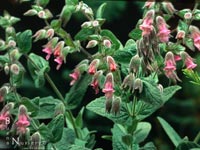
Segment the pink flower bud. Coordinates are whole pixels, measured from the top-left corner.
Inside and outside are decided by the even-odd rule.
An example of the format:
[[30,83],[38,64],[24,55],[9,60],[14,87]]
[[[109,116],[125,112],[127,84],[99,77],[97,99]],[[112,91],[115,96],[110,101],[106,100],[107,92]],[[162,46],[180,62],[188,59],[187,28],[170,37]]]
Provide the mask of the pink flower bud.
[[158,30],[158,34],[157,35],[161,42],[168,42],[169,40],[170,35],[170,31],[167,27],[167,25],[165,21],[161,16],[157,16],[156,18],[156,22]]
[[183,59],[185,65],[187,69],[191,69],[191,70],[195,68],[196,66],[197,68],[197,64],[195,64],[193,58],[186,52],[181,52],[181,54],[180,54],[182,59]]
[[113,74],[112,73],[108,73],[106,76],[106,77],[103,90],[102,89],[103,94],[104,92],[105,94],[106,99],[112,99],[114,91],[113,86],[114,88],[114,83]]
[[19,109],[18,120],[16,123],[17,131],[18,134],[25,134],[26,133],[26,129],[30,124],[29,117],[28,116],[26,107],[24,105],[20,105]]
[[154,14],[155,13],[154,10],[149,10],[146,14],[143,20],[143,22],[139,27],[142,31],[142,36],[149,36],[150,34],[153,29],[153,25],[151,24],[153,24]]
[[47,30],[47,36],[48,38],[52,38],[54,35],[54,29],[51,28]]
[[189,28],[190,32],[191,32],[191,36],[193,40],[195,48],[196,47],[200,52],[200,33],[199,28],[195,27],[197,26],[192,26],[192,24]]
[[90,63],[88,71],[89,74],[95,74],[99,65],[99,61],[100,63],[99,59],[95,59]]
[[41,29],[39,30],[32,36],[36,39],[33,41],[38,41],[38,40],[46,38],[46,30],[45,29]]
[[20,71],[20,69],[18,65],[16,64],[12,64],[10,67],[11,72],[16,75],[18,75]]
[[11,47],[16,47],[16,42],[14,40],[10,40],[8,43],[8,46]]
[[147,2],[146,0],[144,7],[142,8],[147,8],[148,9],[152,8],[155,4],[155,1],[153,0],[148,0]]
[[100,76],[104,73],[103,72],[102,70],[98,71],[94,74],[92,81],[90,85],[92,86],[95,91],[95,94],[98,94],[99,92],[99,80]]
[[166,56],[165,57],[165,63],[164,61],[165,66],[164,70],[167,71],[175,71],[176,69],[176,63],[174,59],[174,54],[171,52],[167,52]]
[[116,71],[117,67],[117,66],[114,59],[112,58],[114,57],[108,56],[107,57],[107,63],[109,67],[109,69],[111,72]]
[[64,41],[60,41],[60,43],[59,41],[54,49],[54,56],[56,57],[61,55],[61,52],[64,46],[65,42]]
[[110,40],[106,39],[104,40],[103,41],[103,45],[107,48],[111,48],[112,45]]
[[45,11],[41,10],[43,11],[39,11],[37,15],[38,15],[39,18],[45,19],[46,18],[46,14]]
[[184,14],[184,19],[188,20],[192,18],[192,13],[190,12],[188,12]]
[[53,52],[52,48],[48,47],[45,47],[42,51],[46,53],[47,54],[46,59],[47,60],[49,60],[50,57]]
[[63,62],[63,57],[61,56],[57,56],[54,60],[57,64],[56,70],[59,70]]
[[98,27],[99,25],[99,21],[96,20],[92,22],[92,26],[94,27]]
[[172,3],[167,1],[168,2],[162,2],[164,10],[169,14],[173,15],[176,11],[176,10],[173,5]]
[[93,40],[89,41],[86,47],[87,48],[91,48],[95,47],[98,43],[96,40]]
[[79,79],[81,74],[80,75],[80,71],[76,68],[73,73],[72,72],[69,76],[73,79],[70,83],[70,85],[74,85],[75,82]]
[[181,60],[181,56],[179,55],[174,55],[174,60],[177,61]]
[[178,32],[176,36],[177,37],[175,38],[180,40],[185,38],[185,31],[182,30],[178,31]]

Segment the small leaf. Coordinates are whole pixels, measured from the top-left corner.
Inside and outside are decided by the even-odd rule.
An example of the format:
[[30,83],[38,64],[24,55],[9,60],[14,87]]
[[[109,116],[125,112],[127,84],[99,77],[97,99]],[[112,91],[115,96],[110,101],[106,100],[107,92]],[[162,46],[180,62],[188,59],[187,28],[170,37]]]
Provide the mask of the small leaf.
[[147,122],[139,122],[137,126],[136,130],[134,134],[135,138],[135,142],[139,144],[141,142],[145,140],[149,133],[151,129],[151,124]]
[[67,108],[69,109],[73,109],[77,107],[80,103],[84,96],[86,91],[87,91],[88,86],[91,81],[91,76],[87,75],[83,76],[72,86],[67,94],[66,93],[65,100],[67,104]]
[[43,123],[39,126],[38,130],[40,134],[47,142],[51,139],[53,139],[53,135],[49,128]]
[[193,19],[199,21],[200,19],[200,10],[199,9],[195,9],[194,14],[194,15]]
[[83,117],[84,107],[82,107],[82,108],[78,114],[75,120],[75,122],[76,126],[82,128],[83,126]]
[[195,49],[193,41],[191,38],[184,38],[184,43],[190,50],[194,51]]
[[135,40],[139,40],[142,36],[142,30],[141,30],[137,28],[133,29],[129,34],[129,37]]
[[83,41],[88,39],[91,34],[92,36],[95,32],[96,31],[92,28],[82,28],[75,36],[75,40],[78,40]]
[[103,13],[107,4],[106,3],[102,3],[104,4],[101,4],[97,11],[96,16],[97,20],[99,18],[103,18]]
[[19,48],[19,52],[23,53],[27,53],[31,50],[32,46],[32,31],[30,30],[25,30],[24,32],[20,33],[17,34],[17,44]]
[[51,131],[53,135],[53,139],[49,140],[54,143],[59,141],[61,138],[63,133],[64,123],[64,118],[63,114],[60,114],[51,120],[51,121],[48,125],[48,127]]
[[60,13],[60,17],[62,20],[64,25],[66,25],[66,24],[70,19],[72,14],[75,10],[75,6],[74,5],[70,5],[66,4],[63,8],[61,14]]
[[177,133],[164,119],[160,117],[157,117],[157,118],[159,121],[161,125],[172,142],[176,147],[181,143],[182,139],[181,138]]
[[40,87],[44,85],[45,81],[44,74],[50,70],[49,63],[49,62],[45,60],[45,59],[40,56],[37,55],[33,53],[32,52],[29,56],[29,58],[27,62],[29,71],[31,75],[31,76],[33,79],[36,87]]
[[178,31],[180,31],[181,30],[186,32],[188,30],[188,26],[184,21],[180,20],[179,19],[178,27]]

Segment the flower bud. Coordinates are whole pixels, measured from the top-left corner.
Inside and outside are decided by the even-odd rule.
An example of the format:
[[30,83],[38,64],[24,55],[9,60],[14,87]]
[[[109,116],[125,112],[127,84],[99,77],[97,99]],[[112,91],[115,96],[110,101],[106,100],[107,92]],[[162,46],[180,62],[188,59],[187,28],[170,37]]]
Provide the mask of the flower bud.
[[54,35],[54,29],[51,28],[47,30],[47,37],[51,39]]
[[108,56],[107,57],[107,63],[109,67],[109,69],[111,72],[116,71],[117,67],[117,65],[114,59],[112,58],[114,57]]
[[64,114],[65,112],[65,107],[63,103],[60,103],[56,105],[55,109],[54,116],[56,116],[60,114]]
[[133,93],[135,89],[136,91],[138,88],[139,92],[140,93],[141,93],[143,89],[143,83],[141,79],[137,78],[134,82],[133,91]]
[[10,56],[12,61],[13,62],[19,59],[21,55],[19,52],[20,51],[16,48],[14,49],[10,52]]
[[13,36],[11,37],[15,36],[15,29],[12,27],[10,26],[6,28],[6,32],[8,35],[9,36]]
[[88,21],[86,22],[85,22],[80,26],[83,28],[91,27],[92,23],[93,22]]
[[172,3],[167,1],[168,2],[162,2],[163,7],[164,9],[167,13],[172,15],[173,14],[177,11],[176,10],[173,5]]
[[129,67],[129,71],[135,73],[137,73],[139,70],[139,68],[141,64],[141,60],[139,56],[140,55],[136,55],[134,56],[133,56],[130,62]]
[[93,13],[92,9],[88,7],[88,8],[84,10],[84,13],[88,15],[91,15],[92,17]]
[[8,45],[10,47],[16,47],[16,42],[13,40],[9,40]]
[[69,74],[69,75],[72,79],[72,81],[70,83],[71,86],[75,84],[76,81],[78,81],[81,75],[79,68],[75,68],[73,73]]
[[92,22],[92,26],[94,27],[98,27],[99,25],[99,21],[96,20]]
[[5,40],[4,42],[1,38],[0,40],[0,51],[6,49]]
[[129,90],[132,90],[134,82],[133,82],[135,78],[134,74],[132,73],[129,74],[125,77],[121,86],[124,90],[125,88],[129,87]]
[[35,9],[31,9],[27,11],[23,14],[26,16],[33,16],[37,14],[38,13]]
[[18,65],[16,64],[12,64],[10,68],[11,72],[16,75],[18,75],[20,71],[20,69]]
[[33,41],[38,41],[38,40],[46,38],[46,30],[45,29],[41,29],[39,30],[32,36],[36,39]]
[[148,9],[152,8],[155,4],[155,1],[153,0],[149,0],[145,2],[145,4],[143,8],[148,8]]
[[43,10],[45,11],[45,18],[43,19],[49,19],[53,17],[53,16],[49,9],[47,9]]
[[89,41],[86,47],[87,48],[91,48],[95,47],[98,43],[98,41],[94,40],[90,40],[92,41]]
[[38,15],[39,18],[44,19],[46,18],[46,14],[45,11],[41,10],[42,11],[39,11],[37,15]]
[[64,41],[59,41],[61,42],[58,42],[54,49],[54,55],[55,57],[60,56],[65,43]]
[[104,73],[102,72],[104,71],[101,70],[97,71],[94,75],[92,79],[92,81],[90,85],[92,86],[95,91],[95,94],[98,94],[99,92],[99,80],[100,76]]
[[3,102],[4,101],[4,97],[5,97],[9,90],[8,86],[4,86],[0,88],[0,102]]
[[90,74],[95,74],[99,65],[100,61],[99,59],[95,59],[90,63],[89,67],[88,72]]
[[121,98],[119,97],[118,97],[114,98],[114,100],[112,102],[112,108],[111,109],[113,114],[115,114],[115,115],[119,113],[120,111],[121,102]]
[[194,59],[186,52],[185,53],[184,51],[180,53],[180,55],[183,61],[184,61],[184,65],[185,65],[187,69],[193,69],[198,66],[197,65],[197,64],[194,63]]
[[103,94],[104,92],[105,94],[106,99],[112,99],[113,97],[113,93],[115,92],[114,87],[114,82],[113,75],[111,72],[107,74],[106,77],[104,84],[104,88],[102,90]]
[[106,99],[105,104],[105,109],[107,113],[110,113],[112,106],[112,98],[108,99]]
[[176,40],[177,39],[181,40],[185,38],[185,31],[181,30],[179,30],[176,36]]
[[41,136],[39,132],[35,132],[31,137],[31,144],[30,149],[37,150],[41,149],[40,148],[41,138]]
[[104,40],[103,41],[103,45],[107,48],[111,48],[112,45],[110,40],[106,39]]
[[192,13],[190,12],[188,12],[184,14],[184,19],[189,20],[192,18]]
[[4,71],[6,75],[8,75],[10,70],[10,69],[7,63],[6,63],[4,67]]

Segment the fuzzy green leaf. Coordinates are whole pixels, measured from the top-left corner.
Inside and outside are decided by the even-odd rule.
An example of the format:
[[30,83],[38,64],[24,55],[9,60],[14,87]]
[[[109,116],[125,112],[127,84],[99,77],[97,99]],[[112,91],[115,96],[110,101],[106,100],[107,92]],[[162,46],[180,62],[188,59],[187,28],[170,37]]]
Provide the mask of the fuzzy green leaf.
[[161,125],[172,142],[176,147],[181,143],[182,139],[181,138],[177,133],[169,124],[169,123],[166,122],[163,118],[159,117],[156,118],[159,120],[159,121]]
[[96,31],[92,28],[82,28],[75,36],[75,40],[78,40],[83,41],[88,39],[89,37],[90,36],[94,34],[95,32]]
[[103,18],[103,13],[107,4],[106,3],[102,3],[104,4],[101,4],[97,11],[96,16],[96,18]]
[[129,34],[129,37],[135,40],[139,40],[142,36],[142,30],[141,30],[137,28],[133,29]]
[[164,103],[170,99],[177,91],[181,89],[181,87],[176,85],[177,86],[172,86],[165,88],[164,88],[163,92],[161,96],[162,96],[162,99],[163,103]]
[[17,34],[17,44],[19,48],[19,52],[23,53],[27,53],[31,50],[32,46],[32,31],[30,30],[25,30],[24,32],[20,33]]

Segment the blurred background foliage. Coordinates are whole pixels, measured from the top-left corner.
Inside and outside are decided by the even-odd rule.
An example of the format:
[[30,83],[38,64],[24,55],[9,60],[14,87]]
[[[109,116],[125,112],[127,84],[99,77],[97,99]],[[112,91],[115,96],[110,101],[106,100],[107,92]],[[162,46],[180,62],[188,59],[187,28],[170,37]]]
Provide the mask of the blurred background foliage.
[[[196,135],[200,130],[200,86],[189,83],[190,79],[185,78],[181,70],[182,65],[180,65],[178,74],[182,81],[183,82],[177,83],[182,86],[182,89],[164,106],[150,117],[145,120],[148,121],[152,124],[152,130],[146,141],[153,141],[159,150],[169,150],[173,149],[172,144],[158,122],[156,118],[158,115],[166,119],[182,137],[187,136],[192,141]],[[102,27],[109,29],[120,39],[123,44],[129,39],[128,34],[135,26],[137,22],[142,16],[142,8],[145,1],[106,1],[107,3],[106,10],[104,16],[106,18],[106,22]],[[36,17],[27,17],[23,16],[23,13],[30,9],[30,3],[19,4],[16,0],[0,0],[0,15],[2,15],[4,10],[6,10],[12,15],[21,18],[21,21],[15,25],[17,32],[27,29],[31,29],[33,33],[45,26],[44,22]],[[111,142],[101,138],[102,135],[107,135],[111,134],[112,122],[105,118],[99,116],[89,111],[85,111],[84,117],[85,125],[91,130],[97,130],[96,139],[96,147],[101,147],[106,150],[111,149]],[[70,81],[69,74],[78,62],[86,57],[79,53],[68,56],[66,64],[58,71],[55,70],[55,63],[50,59],[51,69],[50,75],[53,79],[58,87],[64,95],[70,89],[69,83]],[[34,83],[30,77],[28,71],[26,73],[23,84],[18,91],[23,95],[32,98],[38,96],[47,96],[51,95],[56,97],[47,83],[46,83],[45,87],[38,89],[34,87]],[[73,37],[81,28],[80,25],[87,19],[79,14],[75,14],[65,28]],[[51,0],[47,7],[52,12],[54,16],[57,16],[61,11],[64,4],[64,0]],[[89,87],[85,96],[81,104],[74,112],[75,115],[80,110],[82,106],[87,104],[96,97],[103,94],[95,95],[93,90]],[[194,7],[192,1],[178,1],[177,3],[173,3],[177,9],[190,8]],[[47,41],[43,40],[33,44],[33,48],[32,51],[44,57],[44,55],[41,51],[43,46]],[[83,0],[95,10],[105,1],[103,0]],[[197,64],[200,64],[200,57],[199,52],[191,52],[191,55],[196,58]],[[160,76],[160,82],[166,87],[169,83],[166,77]],[[1,73],[0,81],[1,85],[9,80]],[[0,38],[4,38],[4,33],[2,29],[0,29]],[[25,59],[21,58],[21,60],[26,65]],[[170,20],[171,26],[174,26],[173,22]],[[196,71],[200,72],[200,67],[198,67]],[[93,53],[92,49],[91,53]]]

